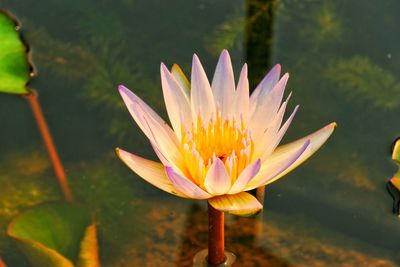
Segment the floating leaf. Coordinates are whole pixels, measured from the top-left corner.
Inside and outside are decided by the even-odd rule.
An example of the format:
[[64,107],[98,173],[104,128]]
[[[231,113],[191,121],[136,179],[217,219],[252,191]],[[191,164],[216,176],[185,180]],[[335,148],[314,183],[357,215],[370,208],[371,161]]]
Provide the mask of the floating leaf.
[[99,267],[96,228],[92,221],[90,213],[85,209],[73,204],[60,202],[50,203],[37,206],[23,213],[15,218],[9,226],[8,231],[8,235],[16,240],[17,244],[33,266],[38,267]]
[[393,146],[392,157],[392,159],[396,162],[400,164],[400,136],[395,142]]
[[393,213],[399,216],[400,216],[400,138],[396,138],[398,139],[394,142],[392,154],[392,158],[397,164],[399,168],[398,170],[388,182],[387,184],[387,188],[389,192],[393,199]]
[[18,33],[19,27],[18,23],[5,12],[0,9],[0,92],[18,94],[27,94],[26,84],[30,81],[31,75],[31,67],[29,63],[27,53],[28,49],[22,40],[19,31]]

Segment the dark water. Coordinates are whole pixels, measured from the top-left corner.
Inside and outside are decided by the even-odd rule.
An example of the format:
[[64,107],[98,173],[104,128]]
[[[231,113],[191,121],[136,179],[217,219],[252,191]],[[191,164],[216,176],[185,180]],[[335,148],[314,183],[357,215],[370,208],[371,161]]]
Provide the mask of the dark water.
[[[206,246],[207,232],[205,203],[180,199],[163,193],[135,176],[115,156],[113,150],[117,146],[149,158],[155,158],[145,138],[128,114],[116,90],[116,86],[122,83],[132,89],[165,117],[159,74],[160,60],[169,65],[176,62],[189,74],[192,53],[197,53],[211,76],[222,48],[229,48],[237,74],[241,63],[248,61],[252,87],[274,63],[282,63],[283,70],[291,73],[287,91],[293,91],[292,104],[298,103],[302,107],[283,142],[293,140],[336,120],[339,127],[327,144],[311,159],[293,172],[267,188],[262,224],[258,220],[227,217],[227,248],[239,256],[238,266],[395,266],[400,263],[400,222],[391,212],[391,200],[384,185],[397,168],[390,160],[390,145],[400,133],[400,33],[398,12],[400,5],[399,1],[274,1],[158,1],[112,0],[52,1],[0,1],[0,7],[10,9],[21,21],[25,37],[32,47],[33,59],[39,73],[30,85],[39,91],[42,104],[77,200],[96,211],[99,225],[100,251],[103,266],[189,266],[194,253]],[[22,255],[3,232],[12,217],[28,207],[49,200],[61,199],[61,194],[28,106],[20,97],[0,95],[1,146],[0,154],[0,255],[11,267],[28,266]]]

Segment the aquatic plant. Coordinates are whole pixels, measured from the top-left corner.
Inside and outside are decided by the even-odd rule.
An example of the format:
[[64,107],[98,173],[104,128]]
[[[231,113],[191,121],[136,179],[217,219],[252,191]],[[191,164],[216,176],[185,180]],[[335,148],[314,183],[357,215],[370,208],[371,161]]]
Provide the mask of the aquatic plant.
[[25,98],[31,107],[34,117],[39,129],[49,156],[51,160],[61,188],[66,199],[71,201],[73,197],[61,162],[55,146],[40,104],[38,100],[38,95],[37,91],[27,88],[28,84],[35,73],[31,64],[28,46],[23,42],[19,31],[20,27],[18,21],[11,15],[4,10],[0,10],[0,34],[1,38],[0,45],[0,77],[1,81],[0,92],[11,93],[19,95]]
[[387,184],[387,188],[393,199],[393,213],[397,215],[398,216],[400,216],[400,138],[397,138],[394,143],[393,146],[392,155],[392,159],[396,164],[398,168],[398,169],[391,179],[390,178]]
[[28,58],[28,48],[22,41],[19,31],[20,27],[15,18],[11,17],[11,15],[5,11],[0,9],[0,37],[1,35],[0,50],[0,92],[18,94],[24,94],[29,93],[25,86],[30,80],[33,73]]
[[359,56],[358,55],[347,59],[339,59],[331,62],[326,71],[326,77],[335,84],[338,85],[337,89],[342,91],[350,97],[354,99],[367,101],[373,105],[380,108],[390,109],[397,108],[400,104],[400,81],[389,71],[374,63],[367,57]]
[[148,182],[167,192],[183,198],[202,199],[208,200],[210,229],[209,238],[208,261],[215,266],[224,260],[223,227],[223,211],[237,215],[246,216],[256,213],[262,208],[262,204],[253,196],[246,191],[270,184],[294,169],[312,155],[327,139],[336,127],[336,123],[332,123],[313,133],[292,143],[277,148],[298,109],[298,105],[282,126],[283,116],[290,96],[281,104],[285,87],[289,77],[287,73],[280,79],[280,65],[276,65],[265,77],[250,96],[247,75],[247,64],[243,66],[236,90],[230,55],[225,49],[219,59],[211,86],[198,57],[194,54],[190,84],[178,65],[173,65],[171,73],[163,63],[160,68],[163,93],[167,111],[172,127],[168,126],[155,112],[136,95],[124,86],[119,86],[120,93],[131,115],[150,141],[161,163],[145,159],[118,148],[116,150],[118,157],[132,170]]
[[9,226],[7,231],[8,235],[16,241],[19,247],[25,254],[32,266],[39,267],[99,267],[98,246],[96,232],[96,228],[89,211],[75,204],[60,202],[39,205],[24,212],[15,218]]

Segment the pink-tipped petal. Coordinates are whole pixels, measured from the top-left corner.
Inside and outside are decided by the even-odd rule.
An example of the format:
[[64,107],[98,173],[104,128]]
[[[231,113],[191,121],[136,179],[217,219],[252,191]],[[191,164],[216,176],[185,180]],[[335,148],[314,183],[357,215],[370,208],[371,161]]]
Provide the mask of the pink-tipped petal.
[[211,119],[212,115],[216,116],[216,110],[214,98],[208,79],[204,70],[196,54],[193,58],[191,78],[191,99],[192,113],[193,121],[196,122],[199,114],[203,121],[207,122]]
[[168,165],[165,169],[168,177],[175,187],[181,192],[191,198],[196,199],[207,199],[213,196],[211,196],[211,195],[206,192],[187,178],[185,177],[181,174],[176,171],[173,167],[169,166]]
[[157,147],[166,158],[172,164],[180,167],[182,169],[184,161],[179,147],[179,141],[174,133],[166,123],[161,125],[150,116],[145,111],[138,103],[134,103],[132,108],[138,114],[138,119],[141,123],[147,127],[145,134],[146,134],[152,144]]
[[256,198],[250,194],[245,192],[242,192],[237,194],[231,195],[227,195],[217,196],[210,199],[208,201],[211,206],[218,210],[241,216],[249,216],[256,213],[262,209],[262,205],[258,202]]
[[235,182],[232,186],[228,193],[229,194],[236,194],[242,191],[244,191],[244,189],[249,182],[256,176],[260,169],[261,165],[261,160],[259,159],[247,166],[240,174]]
[[215,101],[217,112],[221,112],[223,118],[231,113],[232,109],[232,105],[234,100],[235,86],[234,77],[231,60],[228,52],[225,48],[221,54],[217,65],[211,86]]
[[298,150],[304,144],[305,140],[310,140],[310,144],[297,160],[285,170],[273,179],[267,183],[270,183],[280,178],[288,173],[297,167],[305,161],[315,153],[327,140],[336,128],[336,123],[332,123],[328,125],[313,133],[295,141],[291,143],[283,145],[277,148],[270,156],[266,161],[272,164],[276,164],[286,158],[295,151]]
[[261,157],[268,149],[274,141],[274,139],[278,132],[281,125],[286,108],[287,104],[287,101],[285,101],[280,108],[278,112],[270,125],[258,139],[253,141],[258,145],[254,147],[253,159],[257,159]]
[[171,74],[175,79],[180,87],[187,97],[189,100],[190,98],[190,83],[180,67],[176,64],[174,64],[171,69]]
[[263,163],[277,147],[281,141],[283,137],[290,125],[299,108],[299,106],[297,105],[290,116],[289,117],[273,138],[271,138],[271,142],[267,145],[264,152],[261,156],[261,162]]
[[235,113],[238,118],[242,115],[243,115],[243,117],[247,122],[247,118],[249,113],[249,85],[247,69],[247,64],[244,64],[242,69],[240,75],[235,96],[235,106],[234,104]]
[[130,153],[121,149],[117,148],[116,151],[118,157],[133,171],[139,176],[151,184],[164,191],[183,198],[189,198],[185,194],[181,193],[171,182],[166,175],[165,171],[164,166],[160,163],[145,159]]
[[162,63],[160,67],[162,86],[164,98],[168,115],[170,119],[173,128],[179,140],[181,136],[182,123],[186,129],[192,124],[192,119],[191,108],[189,100],[182,89],[178,84],[164,64]]
[[220,195],[224,194],[228,192],[231,186],[231,182],[230,177],[225,168],[224,164],[219,158],[215,158],[214,161],[210,167],[205,178],[204,185],[204,186],[209,193],[213,195]]
[[258,98],[264,96],[270,92],[279,80],[281,70],[281,66],[280,64],[276,64],[268,73],[258,85],[253,92],[250,98],[250,105],[251,107],[255,106]]
[[[147,132],[147,127],[141,123],[141,122],[138,118],[138,116],[137,111],[132,107],[136,104],[140,105],[142,108],[144,110],[156,121],[160,124],[165,124],[164,120],[152,109],[142,100],[135,94],[123,85],[118,85],[119,92],[129,112],[143,132],[147,135],[146,130]],[[171,131],[172,133],[172,129],[170,129]]]
[[299,149],[288,154],[281,158],[281,159],[274,162],[266,161],[262,166],[256,177],[253,178],[246,187],[245,190],[246,191],[268,184],[278,179],[282,173],[288,169],[304,152],[310,144],[310,140],[306,140],[303,144]]
[[255,109],[249,120],[248,126],[252,131],[253,137],[256,141],[263,133],[264,129],[268,128],[270,124],[275,116],[281,104],[282,99],[283,95],[289,76],[287,72],[279,81],[272,90],[265,95],[259,97],[257,100]]

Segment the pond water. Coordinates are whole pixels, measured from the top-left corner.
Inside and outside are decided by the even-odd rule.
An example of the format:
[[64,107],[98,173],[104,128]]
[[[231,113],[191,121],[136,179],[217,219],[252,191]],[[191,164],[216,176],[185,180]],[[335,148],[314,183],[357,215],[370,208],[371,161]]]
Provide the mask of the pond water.
[[[116,89],[118,84],[125,84],[165,117],[159,74],[160,61],[170,65],[177,62],[186,73],[190,73],[191,55],[197,53],[211,76],[220,52],[224,47],[230,51],[236,75],[244,62],[248,62],[252,89],[271,66],[279,62],[291,75],[286,92],[293,91],[291,108],[298,103],[301,107],[283,143],[303,136],[335,120],[339,128],[321,150],[303,165],[282,179],[267,187],[263,213],[256,218],[226,217],[226,248],[238,256],[237,266],[396,266],[400,264],[400,220],[392,214],[392,201],[384,185],[397,169],[390,157],[390,145],[400,133],[400,22],[398,1],[319,1],[303,0],[259,1],[255,0],[213,1],[209,0],[183,1],[88,0],[76,1],[0,1],[0,7],[10,10],[20,19],[24,36],[32,50],[33,61],[38,73],[29,85],[37,91],[76,199],[96,212],[98,225],[102,266],[190,266],[194,253],[206,247],[207,236],[206,202],[179,199],[160,191],[133,174],[115,157],[114,148],[119,147],[148,158],[155,156],[145,137],[130,117]],[[15,245],[5,234],[6,226],[15,215],[35,204],[63,198],[27,103],[20,97],[2,94],[0,98],[0,202],[0,255],[10,267],[30,266]]]

